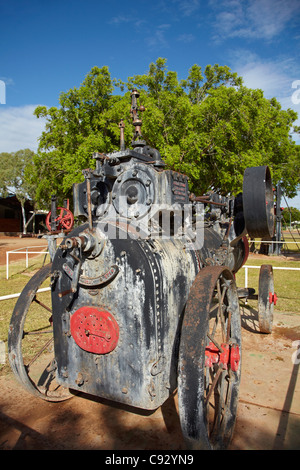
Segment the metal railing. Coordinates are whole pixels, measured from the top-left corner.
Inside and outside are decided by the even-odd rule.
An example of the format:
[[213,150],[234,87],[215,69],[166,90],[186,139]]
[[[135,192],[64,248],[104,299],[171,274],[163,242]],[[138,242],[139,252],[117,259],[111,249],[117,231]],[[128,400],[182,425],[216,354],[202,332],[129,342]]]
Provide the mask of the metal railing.
[[[262,267],[260,266],[243,265],[243,269],[245,269],[245,288],[249,287],[248,286],[248,269],[259,269]],[[296,271],[300,271],[300,268],[284,267],[280,267],[272,266],[273,270],[287,270]]]
[[[248,286],[248,269],[260,269],[261,267],[262,266],[258,266],[244,265],[243,268],[245,271],[245,288],[249,287]],[[22,293],[15,293],[17,294],[12,294],[0,297],[0,301],[4,300],[8,300],[10,299],[19,297]],[[280,267],[272,266],[273,270],[283,270],[300,271],[300,268],[284,267]],[[47,288],[43,288],[38,290],[37,293],[40,292],[45,292],[50,290],[52,288],[48,287]],[[44,252],[39,252],[42,253],[46,253]]]
[[[14,254],[25,254],[25,258],[26,268],[28,268],[29,254],[44,254],[46,255],[50,252],[44,250],[48,248],[48,246],[43,247],[41,246],[31,246],[33,247],[28,247],[20,248],[10,251],[6,251],[6,279],[10,278],[9,277],[9,255]],[[43,250],[41,251],[31,251],[29,250],[34,249],[37,248],[43,248]],[[26,251],[21,251],[24,250]]]

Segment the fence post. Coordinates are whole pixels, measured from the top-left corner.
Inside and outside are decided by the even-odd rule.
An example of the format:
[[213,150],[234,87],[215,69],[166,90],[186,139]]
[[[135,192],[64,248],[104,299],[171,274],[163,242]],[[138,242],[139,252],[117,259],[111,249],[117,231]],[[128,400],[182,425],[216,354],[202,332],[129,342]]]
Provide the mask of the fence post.
[[246,266],[244,266],[245,270],[245,288],[247,288],[248,282],[248,267]]
[[6,252],[6,279],[10,278],[9,277],[9,252]]

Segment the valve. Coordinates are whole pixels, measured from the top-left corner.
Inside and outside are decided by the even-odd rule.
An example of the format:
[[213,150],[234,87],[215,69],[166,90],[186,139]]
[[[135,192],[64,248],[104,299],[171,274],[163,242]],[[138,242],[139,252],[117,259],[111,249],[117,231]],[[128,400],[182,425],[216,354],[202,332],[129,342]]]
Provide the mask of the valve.
[[98,256],[101,252],[103,248],[104,244],[104,240],[100,239],[94,235],[93,235],[88,231],[80,233],[78,237],[69,237],[65,239],[64,244],[60,245],[60,248],[64,250],[72,250],[77,249],[81,252],[89,253],[89,257],[94,257]]
[[[74,217],[72,212],[68,209],[62,207],[58,207],[56,211],[59,211],[59,215],[57,215],[55,219],[56,229],[57,231],[62,230],[69,230],[73,227],[74,221]],[[51,231],[51,211],[47,214],[46,221],[45,220],[46,224],[48,230]]]

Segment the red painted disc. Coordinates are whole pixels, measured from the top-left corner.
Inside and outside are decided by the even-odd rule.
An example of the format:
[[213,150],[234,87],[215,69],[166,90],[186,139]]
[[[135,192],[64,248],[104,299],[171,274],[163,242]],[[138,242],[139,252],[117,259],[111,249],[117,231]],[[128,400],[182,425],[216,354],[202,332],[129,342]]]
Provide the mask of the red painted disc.
[[86,306],[80,308],[72,315],[70,325],[71,333],[77,345],[86,351],[97,354],[106,354],[114,350],[117,345],[119,337],[119,328],[117,323],[113,316],[109,312],[93,307]]

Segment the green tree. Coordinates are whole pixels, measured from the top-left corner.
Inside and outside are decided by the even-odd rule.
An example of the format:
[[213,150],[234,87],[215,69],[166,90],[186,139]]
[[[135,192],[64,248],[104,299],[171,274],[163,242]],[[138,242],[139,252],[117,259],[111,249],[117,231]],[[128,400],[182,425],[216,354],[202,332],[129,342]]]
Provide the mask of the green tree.
[[43,106],[38,106],[34,112],[37,117],[47,117],[47,123],[40,139],[39,151],[34,160],[35,166],[35,175],[40,178],[37,190],[37,198],[41,206],[48,206],[52,194],[56,194],[62,198],[71,195],[72,183],[82,181],[82,169],[92,167],[91,155],[94,151],[107,152],[117,147],[113,145],[118,131],[118,125],[112,121],[109,113],[119,101],[120,97],[112,95],[113,84],[107,67],[100,68],[94,66],[79,88],[74,88],[65,93],[61,94],[59,100],[60,108],[52,107],[48,109]]
[[[166,59],[161,58],[150,64],[148,74],[130,76],[126,83],[111,79],[108,67],[94,67],[80,86],[60,95],[60,108],[37,107],[35,114],[47,118],[46,128],[41,137],[39,151],[35,159],[35,171],[39,178],[37,197],[41,203],[48,203],[53,192],[62,197],[70,196],[73,182],[82,181],[82,169],[94,166],[91,156],[94,151],[110,152],[119,148],[119,122],[122,117],[125,122],[125,143],[130,146],[133,130],[129,113],[130,105],[130,91],[136,87],[140,93],[140,101],[144,106],[142,133],[148,144],[159,150],[169,168],[189,175],[191,191],[201,195],[211,188],[226,194],[239,192],[242,187],[243,174],[246,167],[268,164],[271,168],[274,184],[281,180],[286,196],[293,197],[300,182],[300,158],[299,147],[288,136],[298,115],[292,110],[283,110],[276,99],[267,100],[261,90],[253,90],[245,87],[242,80],[226,66],[207,65],[204,70],[196,64],[191,67],[185,80],[179,80],[176,72],[168,70]],[[118,86],[122,94],[115,94]]]
[[26,221],[25,211],[24,207],[26,200],[31,200],[34,204],[36,188],[36,181],[32,176],[34,152],[29,149],[25,149],[10,153],[0,153],[0,160],[1,164],[0,171],[0,193],[1,197],[5,197],[9,194],[15,194],[21,205],[23,224],[23,233],[26,233],[28,224],[30,220]]
[[282,212],[283,222],[284,220],[285,225],[290,225],[290,223],[295,222],[299,222],[300,224],[300,210],[296,208],[292,207],[288,207],[290,208],[284,208],[284,210]]

